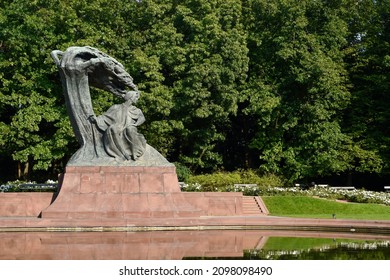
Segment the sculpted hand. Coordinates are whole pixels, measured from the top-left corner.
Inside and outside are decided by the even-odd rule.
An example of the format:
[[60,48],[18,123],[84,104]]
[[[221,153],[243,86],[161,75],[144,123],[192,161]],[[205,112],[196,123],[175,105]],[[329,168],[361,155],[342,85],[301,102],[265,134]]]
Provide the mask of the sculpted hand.
[[90,115],[92,116],[89,116],[88,120],[92,123],[96,124],[97,123],[97,119],[95,115]]

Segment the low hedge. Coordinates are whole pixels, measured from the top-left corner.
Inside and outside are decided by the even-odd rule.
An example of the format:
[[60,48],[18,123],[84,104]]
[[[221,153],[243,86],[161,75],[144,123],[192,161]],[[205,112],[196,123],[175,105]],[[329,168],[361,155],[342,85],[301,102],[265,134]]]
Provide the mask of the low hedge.
[[263,175],[258,174],[255,170],[238,170],[233,172],[215,172],[217,173],[199,175],[189,176],[186,182],[186,190],[191,191],[234,191],[234,184],[256,184],[258,189],[259,188],[279,187],[284,185],[284,181],[279,177],[273,174]]

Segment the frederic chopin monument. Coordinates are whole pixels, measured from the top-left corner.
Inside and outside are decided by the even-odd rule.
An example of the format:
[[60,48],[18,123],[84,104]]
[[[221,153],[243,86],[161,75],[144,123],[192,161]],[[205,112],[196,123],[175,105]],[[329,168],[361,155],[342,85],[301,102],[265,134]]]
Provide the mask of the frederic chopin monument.
[[[84,221],[80,224],[102,224],[102,219],[111,225],[127,226],[130,219],[156,218],[163,222],[165,218],[194,217],[221,215],[240,215],[242,211],[242,194],[224,193],[191,193],[181,192],[174,164],[170,163],[155,149],[147,144],[145,137],[136,129],[146,121],[143,112],[135,105],[141,95],[131,76],[118,61],[97,49],[88,46],[80,47],[73,46],[64,51],[56,50],[50,52],[60,74],[67,109],[74,132],[80,147],[69,160],[61,180],[59,191],[49,207],[41,212],[41,218],[64,219],[68,221]],[[122,99],[122,103],[113,105],[101,115],[96,115],[93,109],[90,91],[90,87],[95,87],[106,91]]]

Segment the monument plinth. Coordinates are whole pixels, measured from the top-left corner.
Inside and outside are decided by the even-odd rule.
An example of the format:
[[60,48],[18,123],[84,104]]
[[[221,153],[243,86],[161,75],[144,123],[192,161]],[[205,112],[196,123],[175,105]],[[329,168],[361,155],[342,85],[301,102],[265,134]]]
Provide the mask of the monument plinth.
[[175,170],[175,167],[170,167],[110,166],[71,166],[66,168],[63,180],[59,194],[54,203],[42,213],[42,218],[87,218],[110,217],[122,218],[132,215],[143,216],[150,216],[150,209],[157,207],[162,212],[172,212],[170,205],[170,197],[169,193],[180,192],[179,186]]

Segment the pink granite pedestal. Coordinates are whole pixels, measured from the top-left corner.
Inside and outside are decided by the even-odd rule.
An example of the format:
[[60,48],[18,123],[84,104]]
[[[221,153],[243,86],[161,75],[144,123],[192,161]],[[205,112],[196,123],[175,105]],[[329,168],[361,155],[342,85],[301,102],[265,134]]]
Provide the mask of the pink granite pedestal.
[[38,217],[43,209],[47,208],[53,200],[54,193],[46,192],[20,192],[18,193],[0,193],[0,217]]
[[59,194],[53,203],[46,209],[42,211],[41,216],[44,219],[48,218],[53,219],[61,218],[70,219],[88,219],[117,218],[121,219],[138,218],[162,218],[216,216],[234,216],[242,214],[242,193],[191,193],[181,192],[177,177],[175,166],[149,167],[133,167],[129,166],[123,167],[100,166],[96,167],[77,167],[73,166],[66,169]]

